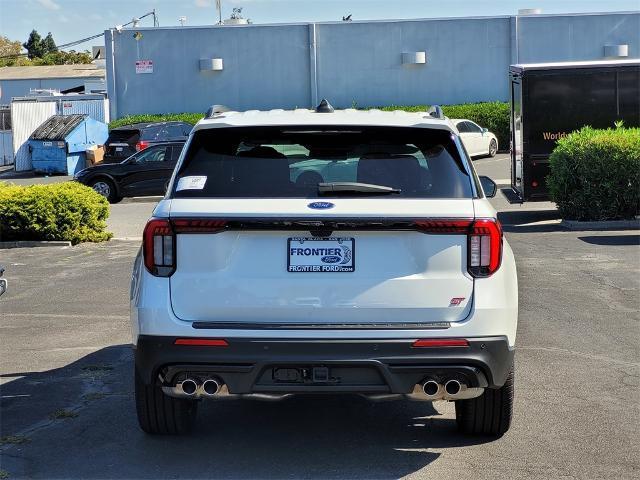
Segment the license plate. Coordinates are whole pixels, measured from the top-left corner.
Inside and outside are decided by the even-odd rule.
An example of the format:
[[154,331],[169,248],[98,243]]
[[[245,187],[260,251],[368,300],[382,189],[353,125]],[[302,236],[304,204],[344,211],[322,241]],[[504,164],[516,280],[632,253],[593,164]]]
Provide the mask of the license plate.
[[115,150],[117,152],[121,152],[123,151],[123,147],[116,147]]
[[353,272],[355,268],[355,238],[331,237],[326,238],[312,237],[294,237],[288,239],[287,248],[287,272]]

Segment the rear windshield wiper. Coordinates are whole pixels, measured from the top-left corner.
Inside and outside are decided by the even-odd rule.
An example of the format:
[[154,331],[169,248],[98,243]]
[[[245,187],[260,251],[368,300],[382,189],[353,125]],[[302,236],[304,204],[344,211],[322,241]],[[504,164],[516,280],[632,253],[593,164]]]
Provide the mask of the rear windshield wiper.
[[321,194],[329,194],[334,193],[338,194],[342,193],[349,194],[397,194],[402,193],[400,189],[395,188],[383,185],[371,184],[356,182],[332,182],[328,183],[318,183],[318,192]]

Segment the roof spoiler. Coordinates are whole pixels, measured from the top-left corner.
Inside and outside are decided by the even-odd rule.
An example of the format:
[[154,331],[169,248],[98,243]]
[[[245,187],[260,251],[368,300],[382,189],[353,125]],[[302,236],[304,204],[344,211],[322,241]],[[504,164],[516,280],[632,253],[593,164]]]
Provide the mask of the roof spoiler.
[[427,115],[437,119],[443,120],[446,118],[441,107],[438,105],[432,105],[427,111]]
[[205,118],[209,119],[214,117],[222,113],[230,111],[230,108],[226,107],[227,106],[221,105],[216,104],[209,107],[205,114]]

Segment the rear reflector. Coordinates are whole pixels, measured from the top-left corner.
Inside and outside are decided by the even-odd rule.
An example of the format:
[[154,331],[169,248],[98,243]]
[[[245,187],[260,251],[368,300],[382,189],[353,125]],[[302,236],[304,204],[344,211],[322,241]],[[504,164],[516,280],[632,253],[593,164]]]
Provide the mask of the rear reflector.
[[412,348],[448,347],[467,347],[470,345],[466,339],[418,339],[413,343]]
[[228,347],[228,342],[223,339],[208,339],[186,338],[175,339],[174,345],[178,345],[199,346],[207,346]]

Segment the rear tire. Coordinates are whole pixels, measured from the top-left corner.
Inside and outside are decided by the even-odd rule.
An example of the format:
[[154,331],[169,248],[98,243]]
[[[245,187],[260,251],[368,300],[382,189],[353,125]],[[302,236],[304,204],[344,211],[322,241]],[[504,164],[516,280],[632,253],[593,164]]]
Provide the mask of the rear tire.
[[197,401],[169,397],[163,393],[161,387],[155,384],[151,385],[145,385],[136,371],[135,376],[135,396],[138,421],[141,429],[148,434],[171,435],[185,434],[191,431],[195,421],[197,410]]
[[93,190],[102,195],[111,203],[115,203],[120,202],[121,198],[117,196],[116,190],[114,185],[112,181],[105,178],[98,178],[91,181],[90,186]]
[[479,397],[467,400],[460,400],[455,402],[456,418],[457,424],[460,431],[467,434],[486,435],[500,437],[509,430],[512,421],[514,392],[514,372],[512,367],[505,383],[501,388],[497,389],[486,388],[483,394]]
[[491,157],[495,157],[496,154],[498,149],[496,140],[494,139],[493,138],[490,142],[488,156]]

